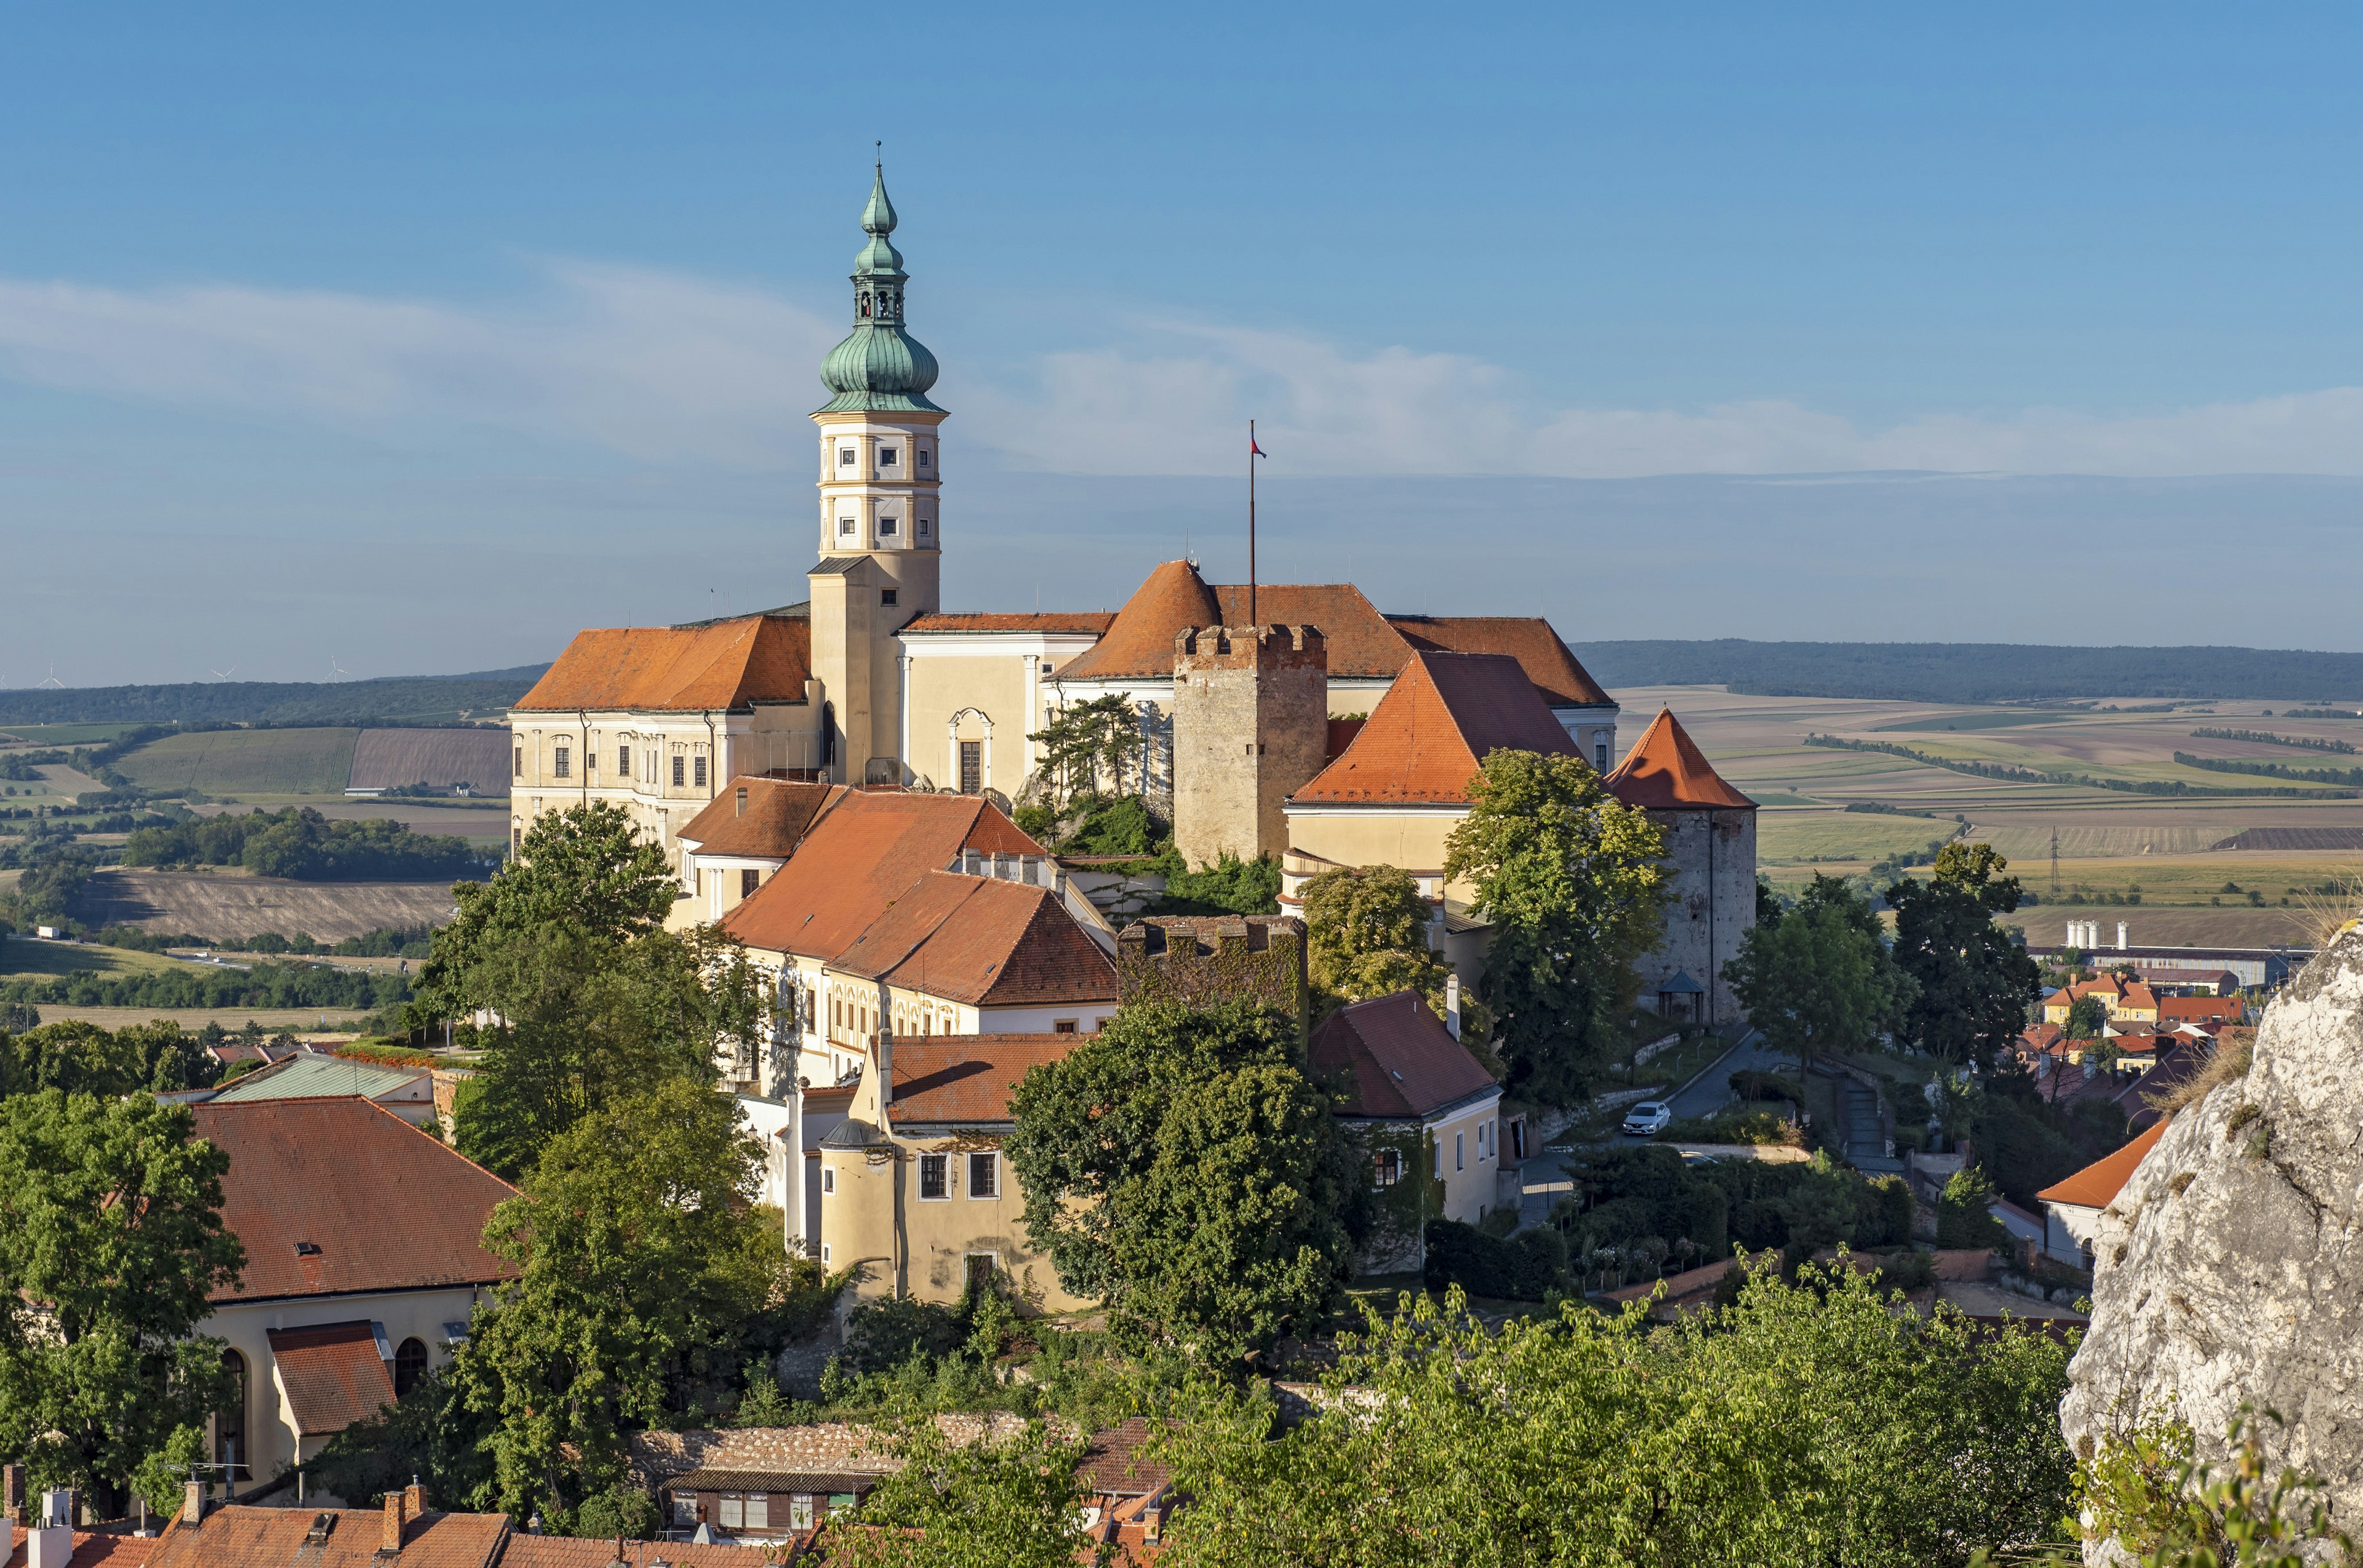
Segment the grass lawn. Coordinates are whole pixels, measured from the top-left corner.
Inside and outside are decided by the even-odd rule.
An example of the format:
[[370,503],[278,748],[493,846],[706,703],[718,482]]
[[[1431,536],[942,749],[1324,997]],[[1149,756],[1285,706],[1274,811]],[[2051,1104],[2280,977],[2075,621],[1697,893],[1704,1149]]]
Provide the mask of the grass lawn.
[[0,975],[14,977],[61,977],[81,973],[123,974],[184,970],[187,966],[159,955],[89,944],[51,941],[25,937],[0,938]]
[[339,796],[349,780],[358,728],[321,728],[208,731],[168,736],[133,751],[116,764],[118,770],[143,786],[161,789],[194,788],[213,795],[267,793]]
[[37,725],[10,725],[0,728],[0,734],[34,747],[84,745],[114,739],[135,724],[127,722]]

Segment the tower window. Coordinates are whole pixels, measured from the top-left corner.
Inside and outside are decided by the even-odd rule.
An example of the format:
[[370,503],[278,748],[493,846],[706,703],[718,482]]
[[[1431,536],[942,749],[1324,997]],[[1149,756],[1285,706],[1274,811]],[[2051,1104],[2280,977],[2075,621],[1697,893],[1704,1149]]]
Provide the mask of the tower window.
[[857,462],[857,449],[849,447],[839,449],[838,459],[839,466],[851,466]]
[[926,538],[930,536],[931,530],[931,519],[923,517],[918,519],[916,526],[918,538]]
[[893,588],[885,588],[881,590],[880,603],[882,606],[894,607],[898,602],[898,590]]
[[898,519],[891,517],[880,517],[878,524],[878,533],[882,538],[895,537],[898,530]]
[[897,450],[891,447],[883,447],[879,453],[879,462],[882,467],[896,466],[898,460]]
[[849,517],[843,517],[838,520],[838,531],[841,536],[850,536],[856,533],[857,528],[856,518]]

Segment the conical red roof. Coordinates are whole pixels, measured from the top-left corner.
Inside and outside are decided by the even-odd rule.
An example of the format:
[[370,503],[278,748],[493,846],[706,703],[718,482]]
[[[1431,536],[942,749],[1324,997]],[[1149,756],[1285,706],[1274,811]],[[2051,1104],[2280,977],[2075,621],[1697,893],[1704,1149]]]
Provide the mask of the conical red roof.
[[1215,597],[1192,564],[1184,560],[1160,563],[1120,610],[1102,639],[1089,651],[1059,671],[1062,679],[1078,680],[1170,676],[1174,667],[1176,636],[1184,629],[1220,624],[1223,617]]
[[1721,779],[1668,707],[1663,709],[1604,784],[1625,805],[1654,810],[1693,809],[1755,809],[1757,804]]

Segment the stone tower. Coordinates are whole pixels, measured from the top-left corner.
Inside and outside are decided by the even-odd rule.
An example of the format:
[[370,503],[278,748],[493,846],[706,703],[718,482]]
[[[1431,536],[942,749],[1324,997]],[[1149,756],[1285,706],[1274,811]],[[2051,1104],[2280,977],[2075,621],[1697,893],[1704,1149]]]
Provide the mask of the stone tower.
[[853,329],[825,359],[820,376],[833,397],[811,416],[819,428],[819,561],[809,575],[813,671],[831,708],[830,774],[838,783],[904,783],[901,674],[895,634],[915,617],[940,608],[940,454],[937,432],[947,413],[926,396],[938,375],[936,357],[905,331],[904,260],[888,239],[898,221],[883,186],[881,166],[860,223],[869,239],[856,261]]
[[1281,853],[1288,847],[1283,805],[1288,796],[1319,773],[1327,760],[1327,656],[1323,635],[1312,626],[1274,626],[1193,628],[1176,637],[1172,716],[1175,847],[1193,867],[1214,862],[1226,851],[1243,860]]
[[1626,806],[1642,807],[1666,832],[1674,901],[1665,914],[1664,937],[1658,948],[1639,961],[1642,1003],[1678,1019],[1728,1026],[1745,1019],[1725,972],[1755,918],[1757,804],[1720,777],[1669,709],[1663,709],[1621,763],[1603,783]]

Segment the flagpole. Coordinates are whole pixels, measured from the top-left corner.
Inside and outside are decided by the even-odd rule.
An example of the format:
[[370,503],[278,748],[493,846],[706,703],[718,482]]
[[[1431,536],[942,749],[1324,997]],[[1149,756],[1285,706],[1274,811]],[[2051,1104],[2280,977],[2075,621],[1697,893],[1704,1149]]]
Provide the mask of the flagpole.
[[1257,445],[1255,436],[1255,420],[1250,419],[1249,493],[1249,582],[1248,623],[1251,627],[1259,624],[1257,617],[1256,529],[1256,502],[1255,490]]

